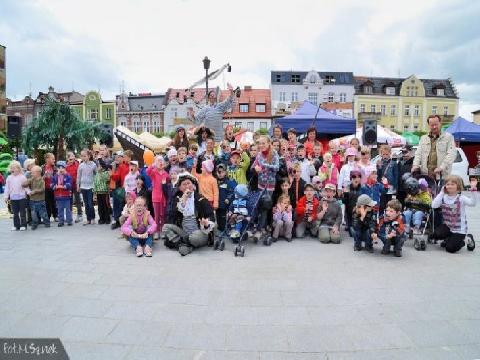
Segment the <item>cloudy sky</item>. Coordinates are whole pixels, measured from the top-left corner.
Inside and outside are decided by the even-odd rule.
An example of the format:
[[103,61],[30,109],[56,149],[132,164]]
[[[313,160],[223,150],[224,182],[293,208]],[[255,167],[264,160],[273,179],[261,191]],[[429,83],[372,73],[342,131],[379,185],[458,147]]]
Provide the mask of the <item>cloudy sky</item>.
[[123,83],[127,92],[165,92],[168,87],[185,88],[203,76],[202,58],[207,54],[212,61],[211,68],[215,69],[228,62],[232,64],[232,72],[220,77],[214,85],[223,86],[224,82],[268,88],[271,70],[353,71],[355,75],[392,76],[405,77],[413,73],[420,77],[453,79],[460,94],[460,115],[471,119],[471,111],[480,109],[480,2],[467,0],[449,1],[434,0],[396,1],[286,1],[174,0],[164,1],[142,0],[130,1],[0,0],[0,43],[7,46],[7,97],[20,99],[31,91],[35,95],[52,85],[56,90],[85,92],[91,89],[100,90],[104,99],[113,99]]

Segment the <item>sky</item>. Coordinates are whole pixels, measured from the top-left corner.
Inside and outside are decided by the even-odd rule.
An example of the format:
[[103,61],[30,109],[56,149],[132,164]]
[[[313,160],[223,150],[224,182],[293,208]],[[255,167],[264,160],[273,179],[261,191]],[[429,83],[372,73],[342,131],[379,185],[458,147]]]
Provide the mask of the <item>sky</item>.
[[414,74],[421,78],[452,78],[460,96],[460,116],[472,119],[471,111],[480,109],[480,1],[460,0],[347,1],[305,0],[286,1],[179,0],[160,1],[142,0],[129,1],[91,0],[78,1],[62,0],[0,0],[0,44],[7,46],[7,97],[18,100],[31,93],[35,96],[41,91],[46,92],[50,84],[57,92],[74,90],[84,93],[90,90],[100,90],[104,100],[114,99],[122,87],[128,92],[164,93],[168,88],[186,88],[205,75],[202,60],[207,55],[211,60],[211,70],[230,62],[233,71],[219,77],[212,85],[223,87],[226,82],[241,86],[249,85],[259,88],[269,88],[271,70],[353,71],[354,75],[404,77]]

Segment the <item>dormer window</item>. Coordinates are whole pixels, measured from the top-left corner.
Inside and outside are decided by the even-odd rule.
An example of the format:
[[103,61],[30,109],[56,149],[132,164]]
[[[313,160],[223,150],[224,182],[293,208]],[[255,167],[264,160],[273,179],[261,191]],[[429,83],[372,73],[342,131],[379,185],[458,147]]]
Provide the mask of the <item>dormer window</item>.
[[373,89],[371,85],[367,85],[363,87],[364,91],[364,93],[368,94],[372,94],[373,93]]
[[300,75],[298,74],[292,74],[291,77],[291,82],[294,83],[300,83]]
[[395,87],[389,87],[391,86],[387,87],[386,86],[385,93],[387,95],[395,95]]
[[441,88],[438,88],[436,91],[436,95],[439,96],[445,96],[445,89]]
[[280,74],[276,74],[275,79],[276,82],[281,82],[281,75]]

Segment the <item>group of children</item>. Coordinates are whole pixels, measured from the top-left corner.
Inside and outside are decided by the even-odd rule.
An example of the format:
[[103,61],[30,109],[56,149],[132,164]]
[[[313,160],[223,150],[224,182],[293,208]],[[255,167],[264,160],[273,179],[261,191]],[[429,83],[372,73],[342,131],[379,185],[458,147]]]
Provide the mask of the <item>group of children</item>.
[[[14,221],[13,230],[26,231],[28,222],[34,231],[41,223],[48,228],[54,218],[59,227],[83,221],[84,225],[94,225],[96,217],[94,205],[95,200],[98,208],[98,224],[111,224],[112,229],[120,228],[130,242],[137,256],[152,256],[153,240],[158,237],[164,224],[175,223],[177,209],[174,207],[178,174],[186,170],[198,179],[198,190],[215,211],[218,231],[224,231],[233,215],[247,216],[245,199],[252,191],[262,191],[263,195],[258,207],[257,231],[270,234],[274,241],[282,237],[289,241],[294,237],[303,238],[307,233],[325,243],[340,243],[342,223],[354,239],[354,250],[361,251],[363,242],[368,252],[373,252],[373,242],[380,240],[384,243],[382,254],[389,254],[392,246],[395,256],[401,256],[405,235],[412,229],[417,232],[430,206],[443,208],[453,233],[466,233],[465,206],[475,204],[463,195],[454,195],[461,192],[461,183],[454,177],[445,178],[445,187],[433,202],[426,180],[408,179],[403,182],[409,194],[402,203],[393,197],[400,185],[398,167],[392,158],[390,146],[382,146],[380,150],[381,159],[376,165],[369,162],[369,148],[359,146],[358,141],[352,141],[342,156],[334,142],[329,142],[329,151],[323,152],[323,145],[315,140],[316,130],[309,129],[306,144],[297,143],[295,129],[289,129],[288,140],[276,137],[260,136],[253,145],[242,144],[226,139],[217,147],[211,137],[204,138],[202,144],[175,141],[179,148],[172,147],[163,155],[157,155],[152,163],[141,168],[130,151],[117,152],[113,161],[104,152],[95,158],[92,151],[85,149],[80,152],[81,162],[77,161],[73,153],[66,154],[67,161],[55,161],[54,154],[45,154],[45,164],[41,168],[32,160],[25,161],[23,169],[17,161],[12,162],[5,186],[5,199],[10,202]],[[73,205],[77,210],[77,218],[72,217]]]

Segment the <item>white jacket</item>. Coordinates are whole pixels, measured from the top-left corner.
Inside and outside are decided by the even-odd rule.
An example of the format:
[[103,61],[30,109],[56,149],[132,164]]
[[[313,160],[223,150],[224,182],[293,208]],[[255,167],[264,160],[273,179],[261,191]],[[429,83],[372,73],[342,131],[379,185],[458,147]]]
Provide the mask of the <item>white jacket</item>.
[[[454,162],[457,153],[454,138],[449,132],[444,132],[440,134],[436,145],[437,159],[437,167],[441,168],[443,177],[450,175],[453,162]],[[431,147],[431,138],[427,135],[423,135],[420,140],[419,144],[414,156],[413,166],[419,166],[422,174],[427,174],[428,172],[427,165],[428,157]]]

